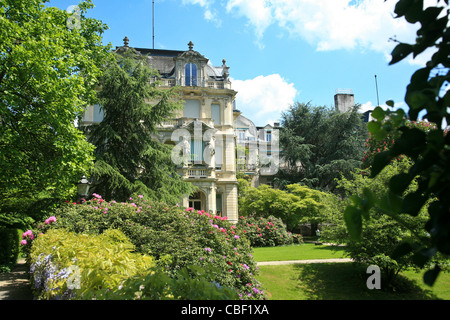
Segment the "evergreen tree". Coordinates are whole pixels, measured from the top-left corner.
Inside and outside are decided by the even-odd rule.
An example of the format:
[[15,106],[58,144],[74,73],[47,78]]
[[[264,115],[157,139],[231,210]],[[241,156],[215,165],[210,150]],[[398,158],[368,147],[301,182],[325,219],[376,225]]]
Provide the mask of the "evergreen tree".
[[148,198],[173,203],[178,202],[181,195],[190,193],[192,188],[191,184],[182,180],[176,171],[175,165],[171,160],[171,147],[158,142],[151,137],[151,133],[156,133],[157,125],[172,115],[173,111],[182,106],[175,89],[167,90],[158,89],[158,83],[150,81],[159,75],[145,63],[145,57],[140,55],[132,47],[122,52],[114,54],[114,58],[108,64],[101,79],[101,90],[99,94],[99,102],[104,112],[104,118],[102,122],[88,127],[86,133],[89,137],[89,141],[96,146],[95,155],[96,159],[94,168],[92,172],[93,182],[93,191],[101,195],[108,200],[112,199],[122,201],[134,194],[144,195]]
[[335,179],[342,176],[349,177],[351,171],[360,166],[363,154],[365,141],[367,137],[367,129],[356,106],[352,111],[343,113],[324,107],[314,107],[307,103],[297,103],[282,115],[282,129],[280,133],[280,146],[283,151],[283,158],[286,163],[285,167],[280,168],[276,181],[279,185],[283,186],[294,183],[300,183],[312,188],[325,191],[335,191],[336,183]]

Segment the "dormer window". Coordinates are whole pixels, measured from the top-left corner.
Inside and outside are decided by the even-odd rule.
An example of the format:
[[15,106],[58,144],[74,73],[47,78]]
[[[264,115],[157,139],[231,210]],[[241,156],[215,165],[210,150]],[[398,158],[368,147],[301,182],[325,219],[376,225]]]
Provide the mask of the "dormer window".
[[187,63],[185,66],[185,86],[197,86],[197,66],[193,63]]

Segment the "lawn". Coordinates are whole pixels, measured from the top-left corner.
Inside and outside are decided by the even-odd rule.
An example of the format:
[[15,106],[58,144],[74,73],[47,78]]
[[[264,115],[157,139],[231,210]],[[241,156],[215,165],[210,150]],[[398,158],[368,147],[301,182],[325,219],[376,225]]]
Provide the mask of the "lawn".
[[345,258],[345,252],[344,247],[324,245],[317,245],[310,243],[301,244],[284,246],[254,248],[254,259],[257,261],[271,261],[294,260],[323,259]]
[[[366,282],[369,275],[362,269],[351,263],[316,263],[314,264],[295,264],[272,266],[260,266],[258,278],[265,290],[269,300],[420,300],[439,299],[450,300],[450,273],[441,272],[434,286],[431,288],[423,284],[422,277],[423,273],[417,273],[413,271],[408,271],[400,274],[397,289],[393,291],[381,284],[381,290],[367,289]],[[324,246],[316,246],[312,244],[262,248],[254,248],[254,256],[257,261],[293,260],[312,259],[339,258],[345,257],[345,253],[342,247]]]

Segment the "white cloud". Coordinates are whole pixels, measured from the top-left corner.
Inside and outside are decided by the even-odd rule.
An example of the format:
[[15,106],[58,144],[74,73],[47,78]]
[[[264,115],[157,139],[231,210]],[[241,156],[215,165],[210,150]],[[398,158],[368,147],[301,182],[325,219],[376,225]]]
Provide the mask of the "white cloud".
[[271,7],[269,2],[264,0],[229,0],[226,7],[228,13],[233,12],[237,12],[238,16],[244,16],[249,20],[249,24],[253,26],[255,30],[256,42],[262,49],[264,46],[261,41],[264,33],[267,28],[272,24],[273,20],[272,14]]
[[276,118],[280,120],[281,112],[287,110],[290,106],[294,104],[294,100],[297,93],[293,83],[289,83],[278,74],[274,74],[266,76],[261,75],[249,80],[232,80],[232,88],[238,92],[236,98],[237,109],[241,111],[244,116],[250,116],[256,125],[264,125]]
[[218,16],[216,9],[213,8],[214,2],[214,0],[182,0],[182,4],[185,5],[198,5],[204,9],[204,19],[210,22],[214,22],[218,28],[219,27],[220,27],[222,22]]
[[279,0],[275,1],[255,0],[229,0],[226,7],[228,12],[237,12],[239,16],[245,16],[250,24],[254,29],[257,40],[263,43],[263,36],[266,29],[271,25],[276,24],[283,29],[288,31],[291,35],[300,37],[321,51],[348,49],[374,50],[384,53],[390,53],[396,44],[388,39],[394,37],[398,40],[407,42],[414,40],[416,28],[407,23],[404,19],[394,19],[394,8],[397,0],[361,0],[357,1],[343,0]]

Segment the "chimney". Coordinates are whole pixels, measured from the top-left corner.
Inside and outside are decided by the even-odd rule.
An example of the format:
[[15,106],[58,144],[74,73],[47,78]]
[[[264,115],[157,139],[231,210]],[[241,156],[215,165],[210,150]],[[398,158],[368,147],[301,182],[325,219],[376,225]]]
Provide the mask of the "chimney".
[[337,112],[343,113],[351,111],[355,105],[355,101],[354,96],[352,89],[337,89],[335,93],[334,99],[335,101],[335,108]]

